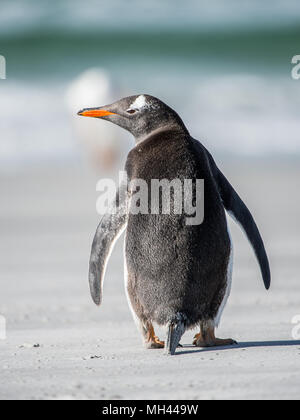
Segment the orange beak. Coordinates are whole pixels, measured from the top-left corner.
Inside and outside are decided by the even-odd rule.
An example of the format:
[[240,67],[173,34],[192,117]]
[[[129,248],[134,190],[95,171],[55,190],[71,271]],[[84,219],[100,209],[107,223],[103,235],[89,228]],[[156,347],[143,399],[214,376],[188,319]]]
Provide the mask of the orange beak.
[[115,114],[111,112],[106,110],[92,109],[87,109],[85,110],[79,111],[78,114],[79,116],[90,117],[99,118],[104,117],[110,115],[115,115]]

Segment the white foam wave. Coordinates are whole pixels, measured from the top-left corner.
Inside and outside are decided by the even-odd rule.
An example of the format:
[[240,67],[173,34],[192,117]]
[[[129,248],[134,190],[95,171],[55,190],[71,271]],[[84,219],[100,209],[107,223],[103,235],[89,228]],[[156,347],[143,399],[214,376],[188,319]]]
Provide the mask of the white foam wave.
[[[300,155],[300,121],[299,117],[300,99],[300,81],[277,78],[270,79],[237,75],[219,78],[188,78],[184,75],[179,84],[176,78],[166,90],[156,84],[156,91],[161,91],[161,97],[178,111],[193,135],[215,152],[248,156],[291,155]],[[40,162],[46,160],[61,160],[79,156],[80,148],[74,135],[70,113],[65,97],[68,85],[64,84],[24,84],[7,80],[1,84],[0,107],[1,122],[0,163],[20,165],[25,162]],[[152,79],[148,79],[145,91],[151,92]]]

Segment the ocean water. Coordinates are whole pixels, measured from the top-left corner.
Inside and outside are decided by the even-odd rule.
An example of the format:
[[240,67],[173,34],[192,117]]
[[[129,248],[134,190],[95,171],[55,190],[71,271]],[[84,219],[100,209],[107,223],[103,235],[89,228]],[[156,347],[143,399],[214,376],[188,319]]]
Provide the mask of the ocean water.
[[[182,2],[176,0],[160,1],[91,1],[63,0],[58,3],[42,0],[2,0],[0,6],[0,54],[7,58],[7,80],[0,80],[0,112],[1,117],[0,162],[2,166],[15,166],[58,160],[77,159],[81,152],[74,133],[70,106],[67,99],[67,93],[73,80],[90,68],[103,68],[112,81],[111,99],[116,100],[119,96],[148,93],[159,97],[177,110],[194,136],[198,138],[215,153],[249,157],[300,156],[300,80],[292,80],[292,56],[300,54],[300,1],[287,0],[239,2],[235,0],[201,2],[194,0]],[[99,134],[102,129],[104,122],[99,122]]]

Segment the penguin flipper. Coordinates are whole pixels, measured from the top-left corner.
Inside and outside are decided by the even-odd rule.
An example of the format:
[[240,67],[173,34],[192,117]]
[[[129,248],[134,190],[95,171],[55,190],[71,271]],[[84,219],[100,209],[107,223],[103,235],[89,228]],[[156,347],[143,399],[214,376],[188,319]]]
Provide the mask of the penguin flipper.
[[103,292],[103,286],[105,273],[108,261],[114,246],[118,239],[126,228],[127,218],[127,201],[125,200],[117,206],[113,203],[111,207],[111,211],[109,211],[102,217],[95,234],[92,246],[89,267],[89,280],[91,296],[95,304],[99,306],[101,304]]
[[215,176],[221,197],[225,208],[233,219],[240,224],[252,246],[260,266],[261,271],[265,287],[268,290],[271,284],[271,276],[269,263],[264,244],[258,228],[248,208],[223,174],[215,164]]

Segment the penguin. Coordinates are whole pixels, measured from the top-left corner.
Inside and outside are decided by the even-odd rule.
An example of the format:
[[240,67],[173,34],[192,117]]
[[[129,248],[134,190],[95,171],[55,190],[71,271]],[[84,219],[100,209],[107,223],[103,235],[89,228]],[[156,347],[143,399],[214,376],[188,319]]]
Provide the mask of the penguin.
[[65,96],[65,101],[71,118],[70,120],[74,134],[81,145],[89,163],[99,172],[103,171],[112,172],[117,164],[121,155],[123,155],[127,145],[117,132],[121,131],[115,126],[108,124],[100,131],[96,120],[88,122],[77,119],[75,112],[79,109],[88,106],[96,105],[100,103],[108,103],[119,92],[110,74],[104,69],[95,67],[87,69],[72,81],[68,87]]
[[[226,212],[240,224],[253,248],[259,264],[266,290],[270,289],[271,279],[270,266],[263,241],[257,226],[250,212],[240,197],[220,170],[208,150],[198,141],[193,138],[177,113],[160,100],[150,95],[143,94],[124,98],[108,106],[83,109],[77,115],[103,119],[111,122],[130,132],[135,137],[135,145],[128,154],[125,169],[129,182],[138,179],[144,180],[149,188],[152,180],[166,180],[181,179],[204,180],[204,197],[203,201],[204,217],[202,223],[190,224],[186,222],[186,214],[172,212],[168,214],[132,211],[132,199],[135,193],[128,184],[121,186],[112,206],[116,211],[109,211],[102,217],[93,241],[89,269],[89,281],[92,298],[97,305],[101,305],[105,271],[110,254],[117,240],[125,230],[124,258],[126,291],[131,310],[142,335],[144,344],[150,349],[165,348],[166,354],[174,355],[185,330],[199,327],[199,331],[194,338],[193,344],[198,347],[232,346],[236,344],[234,339],[216,339],[215,332],[230,293],[232,276],[233,248],[227,221]],[[167,327],[167,341],[161,341],[155,334],[153,323]],[[196,196],[193,189],[193,202]]]

